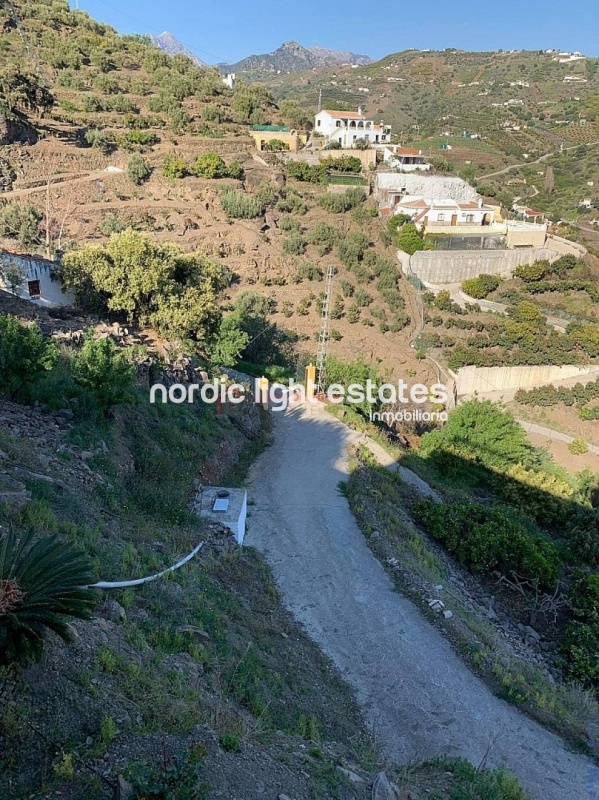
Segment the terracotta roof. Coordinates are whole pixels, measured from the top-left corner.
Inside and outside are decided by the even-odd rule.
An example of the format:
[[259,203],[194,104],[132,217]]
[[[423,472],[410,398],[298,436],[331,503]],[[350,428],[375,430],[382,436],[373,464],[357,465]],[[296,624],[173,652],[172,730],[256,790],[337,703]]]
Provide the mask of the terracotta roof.
[[335,117],[342,118],[346,118],[365,119],[364,115],[360,113],[356,112],[336,111],[329,110],[323,109],[323,112]]
[[466,203],[458,204],[460,209],[475,209],[479,208],[479,207],[478,203],[474,202],[470,202]]
[[403,207],[416,208],[423,208],[428,209],[430,205],[420,198],[419,200],[415,200],[403,202],[400,201],[399,205]]
[[417,156],[423,155],[417,150],[405,148],[397,147],[394,151],[396,155]]
[[429,211],[429,208],[427,207],[414,217],[413,222],[419,222],[424,218],[425,218]]

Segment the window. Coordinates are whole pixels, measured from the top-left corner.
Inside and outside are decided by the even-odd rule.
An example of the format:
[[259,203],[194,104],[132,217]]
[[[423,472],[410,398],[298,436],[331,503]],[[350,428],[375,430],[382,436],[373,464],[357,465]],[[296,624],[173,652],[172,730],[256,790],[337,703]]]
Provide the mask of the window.
[[32,280],[28,282],[28,289],[30,297],[40,297],[41,293],[40,286],[40,280]]
[[321,125],[321,120],[319,120],[321,119],[317,120],[317,127],[320,127]]
[[466,222],[469,223],[473,223],[474,221],[474,215],[472,214],[467,214],[466,217]]
[[439,213],[437,219],[438,222],[444,222],[445,220],[445,214],[443,213]]
[[336,127],[341,127],[341,121],[337,120],[336,123]]

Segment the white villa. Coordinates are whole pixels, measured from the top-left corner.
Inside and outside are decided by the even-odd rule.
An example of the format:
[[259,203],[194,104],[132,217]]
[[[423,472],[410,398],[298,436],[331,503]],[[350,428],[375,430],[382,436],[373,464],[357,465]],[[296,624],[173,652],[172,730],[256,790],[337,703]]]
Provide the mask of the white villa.
[[338,142],[342,148],[352,148],[358,140],[364,139],[371,145],[391,143],[391,127],[383,123],[377,124],[371,119],[366,118],[359,107],[357,112],[322,110],[315,115],[314,132],[323,136],[329,142]]
[[426,229],[442,227],[491,227],[495,220],[496,208],[485,206],[481,200],[460,203],[449,198],[439,199],[424,198],[420,196],[406,195],[395,204],[392,214],[404,214],[410,217],[414,223],[423,225]]

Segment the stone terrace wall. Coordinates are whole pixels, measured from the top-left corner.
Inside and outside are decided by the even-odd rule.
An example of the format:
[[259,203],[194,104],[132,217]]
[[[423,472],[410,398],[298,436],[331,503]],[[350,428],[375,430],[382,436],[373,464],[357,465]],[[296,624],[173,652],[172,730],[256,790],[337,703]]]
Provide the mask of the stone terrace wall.
[[495,274],[506,278],[511,276],[513,270],[520,265],[531,264],[539,260],[555,261],[560,256],[554,249],[544,248],[491,251],[423,251],[415,253],[410,259],[410,270],[423,282],[434,284],[442,284],[459,283],[466,279],[475,277],[482,274]]

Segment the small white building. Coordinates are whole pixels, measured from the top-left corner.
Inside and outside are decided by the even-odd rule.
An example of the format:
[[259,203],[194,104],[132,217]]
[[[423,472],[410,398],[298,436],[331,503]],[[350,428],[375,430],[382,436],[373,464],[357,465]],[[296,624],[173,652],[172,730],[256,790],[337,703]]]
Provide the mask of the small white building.
[[[54,307],[71,306],[75,304],[75,296],[63,290],[61,282],[54,274],[57,266],[56,262],[51,261],[35,256],[24,255],[1,251],[0,256],[0,289],[9,292],[22,299],[29,300],[37,305],[48,307]],[[22,279],[20,285],[16,287],[14,278],[18,276]]]
[[232,90],[234,87],[236,80],[236,73],[228,73],[222,77],[223,84]]
[[342,149],[354,147],[357,141],[363,139],[371,145],[390,143],[391,139],[391,127],[383,123],[377,124],[371,119],[366,118],[359,107],[357,112],[322,110],[315,115],[314,132],[323,136],[328,143],[335,142],[341,145]]
[[426,171],[431,168],[431,164],[426,162],[421,150],[410,149],[394,145],[389,145],[383,149],[383,161],[392,167],[403,172]]

